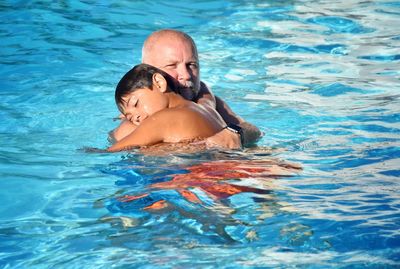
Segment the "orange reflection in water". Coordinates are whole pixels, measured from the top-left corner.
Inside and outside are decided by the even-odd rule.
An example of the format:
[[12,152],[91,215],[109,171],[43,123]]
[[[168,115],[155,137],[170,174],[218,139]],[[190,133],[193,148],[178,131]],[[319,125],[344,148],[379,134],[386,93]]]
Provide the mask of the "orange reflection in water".
[[[261,188],[229,183],[225,181],[232,180],[238,180],[246,178],[261,178],[269,180],[279,177],[288,176],[292,176],[301,170],[301,166],[291,163],[282,162],[275,160],[226,160],[224,161],[217,161],[207,162],[191,166],[185,168],[190,173],[174,175],[170,181],[156,183],[149,186],[150,189],[173,189],[180,193],[181,196],[189,202],[201,204],[201,199],[191,190],[196,189],[200,189],[210,197],[215,200],[224,199],[236,194],[247,192],[262,194],[268,193],[269,191]],[[159,210],[168,207],[168,202],[162,199],[144,208],[146,210]],[[126,195],[118,199],[123,202],[130,202],[148,196],[149,193],[138,195]]]

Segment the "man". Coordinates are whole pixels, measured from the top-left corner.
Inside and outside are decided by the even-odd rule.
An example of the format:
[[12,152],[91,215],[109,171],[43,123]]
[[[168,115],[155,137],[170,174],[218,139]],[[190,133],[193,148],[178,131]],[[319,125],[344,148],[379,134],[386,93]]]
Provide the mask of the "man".
[[[239,148],[256,142],[261,135],[260,130],[255,126],[246,122],[234,113],[226,103],[221,99],[213,95],[209,88],[205,84],[200,81],[200,67],[196,45],[190,36],[182,32],[169,29],[165,29],[153,33],[148,37],[144,43],[142,50],[142,62],[156,67],[168,73],[175,81],[175,86],[181,95],[188,100],[191,100],[201,105],[205,108],[212,114],[218,113],[223,119],[229,127],[206,139],[206,145],[209,147]],[[140,124],[141,120],[140,118],[129,121],[124,120],[119,127],[112,132],[111,136],[118,141],[134,130],[136,126]]]

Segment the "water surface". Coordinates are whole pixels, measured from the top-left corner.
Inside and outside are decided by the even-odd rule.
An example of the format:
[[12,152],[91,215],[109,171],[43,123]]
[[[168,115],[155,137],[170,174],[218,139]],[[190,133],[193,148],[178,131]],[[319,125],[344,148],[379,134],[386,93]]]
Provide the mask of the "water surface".
[[[234,268],[398,268],[400,263],[399,107],[400,3],[396,1],[206,1],[195,2],[145,1],[91,2],[74,0],[48,3],[37,1],[6,1],[0,4],[1,65],[0,142],[0,267],[5,268],[137,268],[203,267]],[[113,98],[114,88],[120,77],[140,60],[140,47],[147,35],[160,28],[175,28],[189,33],[196,41],[200,55],[202,79],[242,117],[260,127],[266,135],[258,142],[260,149],[241,152],[212,151],[196,154],[174,154],[158,157],[138,153],[88,154],[78,149],[85,146],[106,147],[107,132],[118,124],[112,120],[118,113]],[[262,189],[214,199],[204,190],[211,187],[192,185],[186,188],[201,200],[199,204],[184,198],[177,188],[151,189],[152,184],[167,182],[186,175],[197,165],[231,160],[266,169],[268,165],[253,162],[279,159],[300,164],[304,170],[290,177],[282,176],[273,177],[255,173],[251,177],[224,175],[231,180],[218,182]],[[155,212],[143,209],[161,199],[173,205],[167,209]],[[144,194],[148,196],[128,202],[121,201],[121,197]],[[209,179],[213,177],[205,170],[202,177]]]

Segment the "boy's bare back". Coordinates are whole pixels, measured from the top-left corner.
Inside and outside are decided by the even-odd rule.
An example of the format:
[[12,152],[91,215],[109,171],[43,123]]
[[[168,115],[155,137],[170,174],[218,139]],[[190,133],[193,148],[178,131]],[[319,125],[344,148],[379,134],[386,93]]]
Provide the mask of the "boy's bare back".
[[138,146],[147,146],[159,143],[175,143],[203,139],[213,135],[224,128],[224,124],[222,119],[218,119],[211,115],[208,111],[198,104],[188,101],[182,99],[179,105],[173,108],[164,109],[152,115],[140,124],[135,131],[120,141],[116,143],[107,150],[112,151],[118,151]]

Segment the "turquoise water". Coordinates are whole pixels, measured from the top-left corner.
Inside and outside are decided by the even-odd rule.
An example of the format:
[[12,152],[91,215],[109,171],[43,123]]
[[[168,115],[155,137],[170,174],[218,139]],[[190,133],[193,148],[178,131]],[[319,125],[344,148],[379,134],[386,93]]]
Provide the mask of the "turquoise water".
[[[3,1],[0,5],[1,24],[0,115],[0,268],[6,268],[247,268],[400,268],[400,143],[400,70],[400,1],[233,1],[86,1]],[[120,77],[133,65],[139,62],[141,43],[152,31],[167,27],[183,30],[190,34],[197,43],[200,54],[202,78],[241,116],[260,127],[265,134],[258,144],[261,149],[238,152],[211,151],[198,154],[174,154],[158,157],[137,153],[89,154],[79,150],[84,146],[105,147],[107,134],[117,123],[112,120],[118,113],[113,100],[114,88]],[[150,189],[151,184],[167,182],[177,175],[189,174],[189,167],[207,162],[215,163],[219,160],[233,160],[241,163],[277,159],[300,164],[304,168],[299,174],[289,177],[259,175],[222,181],[262,189],[259,193],[245,192],[214,200],[201,188],[193,186],[189,188],[203,203],[195,203],[183,198],[176,189]],[[166,200],[170,206],[165,210],[153,212],[143,209],[159,200]],[[128,202],[121,201],[121,196],[142,194],[147,196]]]

